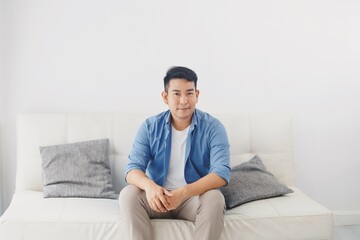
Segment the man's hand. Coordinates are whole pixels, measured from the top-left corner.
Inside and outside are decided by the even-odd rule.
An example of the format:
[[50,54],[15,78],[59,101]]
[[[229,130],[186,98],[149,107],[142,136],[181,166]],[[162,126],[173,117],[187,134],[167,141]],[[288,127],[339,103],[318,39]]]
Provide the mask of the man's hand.
[[184,188],[180,188],[175,190],[174,190],[170,192],[165,192],[166,196],[165,197],[169,206],[167,209],[169,210],[173,210],[175,209],[188,198],[185,193],[185,189]]
[[183,202],[187,199],[194,196],[200,195],[205,192],[211,189],[215,189],[223,186],[227,183],[225,180],[213,173],[208,174],[197,181],[175,190],[169,192],[164,188],[158,185],[153,181],[146,176],[144,172],[134,169],[127,174],[127,179],[128,183],[132,184],[138,187],[146,192],[147,200],[150,206],[154,211],[161,212],[166,212],[175,209]]
[[207,191],[211,189],[216,189],[221,187],[225,185],[226,181],[220,177],[213,173],[211,173],[201,178],[195,182],[184,186],[175,190],[171,191],[172,196],[166,194],[166,198],[169,205],[168,209],[171,210],[175,209],[183,202],[188,198],[200,195]]
[[166,212],[170,210],[170,205],[168,201],[166,196],[171,197],[173,194],[168,191],[162,187],[153,182],[151,182],[145,189],[147,200],[150,206],[154,211],[161,212]]

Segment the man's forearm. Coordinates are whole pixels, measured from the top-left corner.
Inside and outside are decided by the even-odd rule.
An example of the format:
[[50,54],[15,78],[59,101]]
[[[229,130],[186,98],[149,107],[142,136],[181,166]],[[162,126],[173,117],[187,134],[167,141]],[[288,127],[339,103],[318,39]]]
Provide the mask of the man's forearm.
[[132,170],[127,174],[126,179],[128,183],[136,186],[143,190],[146,190],[150,185],[155,184],[152,180],[147,177],[145,173],[140,170],[135,169],[133,170]]
[[197,181],[193,183],[187,185],[183,187],[184,193],[187,198],[195,196],[200,195],[205,192],[212,189],[216,189],[226,185],[226,181],[225,180],[214,173],[210,173]]
[[127,175],[126,179],[127,179],[128,183],[132,184],[145,191],[146,192],[146,196],[149,206],[154,210],[158,212],[165,212],[169,210],[170,206],[166,199],[165,195],[172,196],[172,194],[162,187],[158,185],[153,181],[146,176],[146,174],[139,170],[135,169],[130,171]]

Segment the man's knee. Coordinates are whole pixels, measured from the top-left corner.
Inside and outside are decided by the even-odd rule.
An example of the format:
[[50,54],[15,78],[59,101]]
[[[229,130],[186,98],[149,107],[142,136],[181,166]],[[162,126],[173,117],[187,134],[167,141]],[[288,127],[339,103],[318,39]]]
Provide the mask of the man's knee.
[[223,212],[225,211],[225,200],[223,194],[218,190],[209,190],[200,196],[200,199],[202,207],[203,208],[211,209],[213,211],[217,210]]
[[121,207],[128,208],[132,206],[130,205],[137,204],[139,199],[139,196],[141,193],[143,191],[136,186],[132,185],[128,185],[122,189],[119,196],[119,203]]

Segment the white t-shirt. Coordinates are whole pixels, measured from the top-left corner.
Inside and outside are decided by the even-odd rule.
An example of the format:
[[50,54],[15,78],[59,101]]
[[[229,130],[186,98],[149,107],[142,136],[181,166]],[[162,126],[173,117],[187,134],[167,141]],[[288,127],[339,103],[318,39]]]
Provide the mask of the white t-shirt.
[[164,188],[171,190],[173,190],[183,186],[187,184],[184,177],[185,163],[186,140],[190,126],[185,129],[181,131],[176,130],[172,125],[172,135],[171,150],[169,166],[168,173],[164,184]]

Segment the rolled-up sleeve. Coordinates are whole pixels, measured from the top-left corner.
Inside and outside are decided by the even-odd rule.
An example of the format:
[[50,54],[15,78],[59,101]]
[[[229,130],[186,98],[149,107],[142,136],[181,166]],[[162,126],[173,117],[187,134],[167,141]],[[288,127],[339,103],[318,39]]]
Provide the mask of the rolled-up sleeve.
[[230,146],[227,135],[226,130],[222,123],[219,121],[215,121],[214,126],[210,129],[212,129],[210,136],[210,166],[209,173],[214,173],[224,179],[228,183],[230,179],[230,174],[231,170],[230,165]]
[[138,131],[133,144],[132,148],[128,157],[128,163],[126,167],[125,174],[125,180],[127,175],[131,170],[137,169],[143,171],[145,174],[147,166],[150,159],[150,150],[149,137],[149,133],[147,125],[145,121],[141,126]]

